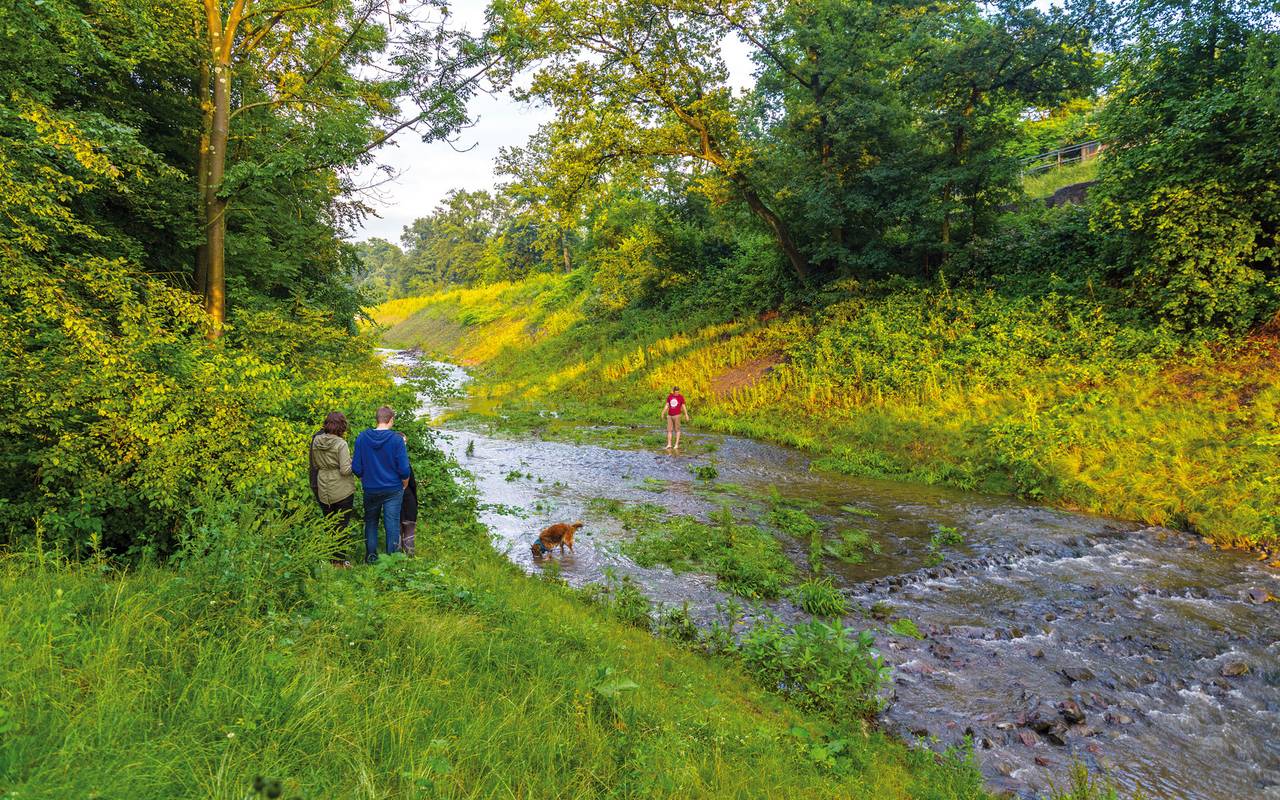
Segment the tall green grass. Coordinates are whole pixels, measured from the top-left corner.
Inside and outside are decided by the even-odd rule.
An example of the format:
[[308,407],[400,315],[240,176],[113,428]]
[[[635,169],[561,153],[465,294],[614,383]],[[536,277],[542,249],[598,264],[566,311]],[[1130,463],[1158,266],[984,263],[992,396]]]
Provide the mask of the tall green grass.
[[[320,529],[298,541],[296,521],[270,519],[255,531],[271,542],[293,530],[300,563],[279,566],[291,574],[258,574],[250,565],[194,556],[177,569],[150,566],[123,573],[23,553],[0,560],[0,641],[0,795],[18,798],[246,798],[256,776],[280,781],[285,798],[562,798],[637,797],[975,798],[984,796],[974,768],[914,750],[857,726],[801,712],[754,683],[732,663],[709,659],[615,620],[562,585],[525,576],[490,549],[478,530],[455,519],[431,522],[418,536],[420,559],[385,558],[374,567],[338,571],[319,558],[333,534]],[[841,759],[817,761],[810,756],[813,739],[843,741]]]
[[[831,470],[1019,495],[1079,509],[1197,530],[1223,546],[1280,546],[1280,484],[1270,478],[1280,454],[1280,341],[1272,331],[1241,339],[1190,340],[1139,322],[1086,297],[1016,295],[895,283],[835,286],[841,300],[809,313],[757,320],[670,319],[658,311],[631,311],[616,319],[589,318],[572,276],[541,276],[535,280],[425,297],[417,314],[385,330],[385,341],[394,346],[418,345],[476,368],[472,410],[536,422],[529,410],[552,408],[564,419],[594,423],[654,424],[666,390],[678,384],[690,402],[694,428],[766,438],[811,451]],[[768,365],[748,374],[738,369],[747,364]]]

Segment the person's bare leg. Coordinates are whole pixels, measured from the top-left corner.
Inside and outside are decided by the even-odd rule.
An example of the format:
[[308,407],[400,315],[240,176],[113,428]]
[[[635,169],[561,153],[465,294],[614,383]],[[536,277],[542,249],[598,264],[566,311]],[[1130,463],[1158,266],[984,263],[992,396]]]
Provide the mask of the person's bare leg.
[[669,450],[672,449],[672,433],[674,424],[674,418],[668,414],[667,417],[667,443],[665,449]]
[[674,450],[678,451],[680,443],[681,429],[680,420],[678,416],[669,418],[674,421],[675,437],[675,441]]

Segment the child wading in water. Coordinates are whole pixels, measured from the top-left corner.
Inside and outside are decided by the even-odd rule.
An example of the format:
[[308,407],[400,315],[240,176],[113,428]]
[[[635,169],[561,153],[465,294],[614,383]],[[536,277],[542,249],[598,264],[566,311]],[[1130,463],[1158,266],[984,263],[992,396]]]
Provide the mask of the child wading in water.
[[674,450],[678,451],[681,434],[681,426],[680,422],[682,415],[685,421],[690,421],[685,399],[679,392],[678,387],[673,386],[670,394],[668,395],[662,412],[667,424],[667,444],[665,449],[669,450],[673,449],[672,435],[674,431]]

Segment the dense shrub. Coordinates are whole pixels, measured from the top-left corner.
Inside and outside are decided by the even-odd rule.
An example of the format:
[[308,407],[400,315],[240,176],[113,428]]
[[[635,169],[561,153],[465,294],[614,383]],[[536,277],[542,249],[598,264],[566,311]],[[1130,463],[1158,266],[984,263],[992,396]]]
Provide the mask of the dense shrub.
[[868,718],[878,712],[880,704],[877,693],[888,672],[880,657],[871,650],[873,638],[869,632],[854,632],[835,622],[830,624],[815,620],[788,628],[779,622],[757,624],[748,631],[741,642],[740,654],[744,664],[763,684],[775,687],[802,707],[826,713],[837,719]]

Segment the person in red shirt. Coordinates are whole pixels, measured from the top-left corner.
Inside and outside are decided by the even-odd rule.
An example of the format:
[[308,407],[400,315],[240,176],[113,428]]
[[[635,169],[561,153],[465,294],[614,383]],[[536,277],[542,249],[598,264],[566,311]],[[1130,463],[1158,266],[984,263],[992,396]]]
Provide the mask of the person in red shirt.
[[679,388],[673,386],[671,392],[667,397],[662,414],[667,424],[667,444],[665,449],[673,450],[672,435],[674,431],[674,450],[678,451],[681,433],[681,416],[686,421],[690,420],[685,399],[679,392]]

